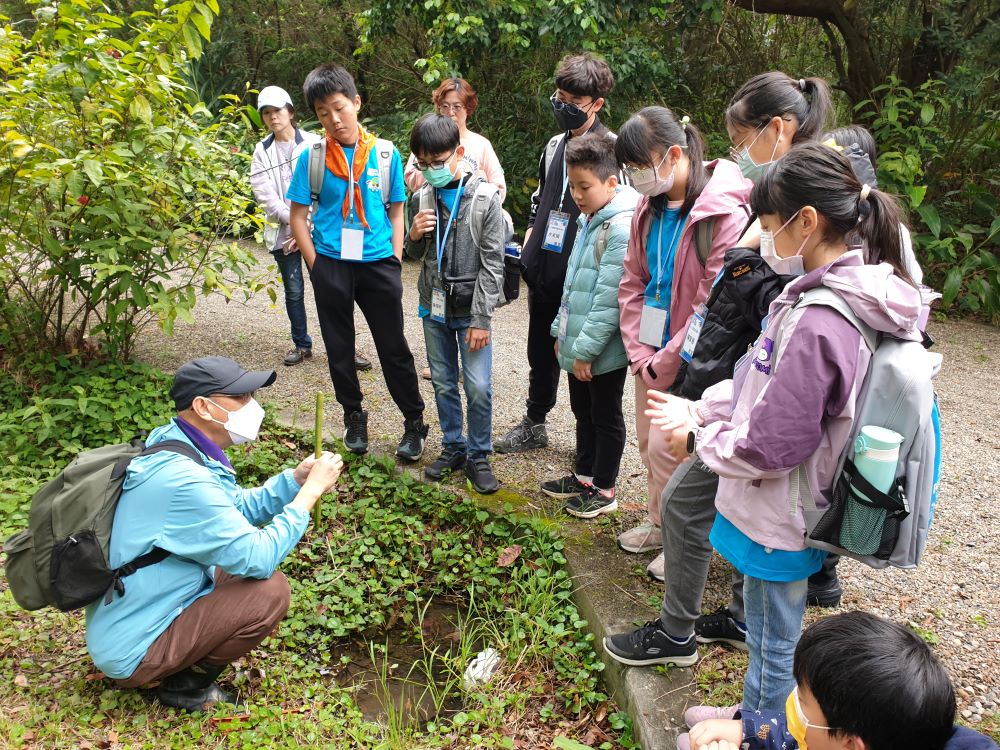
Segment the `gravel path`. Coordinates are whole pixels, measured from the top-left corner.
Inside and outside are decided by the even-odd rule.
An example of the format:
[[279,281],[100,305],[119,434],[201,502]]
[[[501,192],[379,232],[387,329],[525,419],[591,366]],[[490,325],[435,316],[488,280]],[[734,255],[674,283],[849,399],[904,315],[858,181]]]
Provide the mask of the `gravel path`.
[[[1000,552],[995,536],[1000,525],[1000,435],[996,434],[1000,415],[1000,329],[966,322],[932,322],[930,329],[946,362],[938,381],[944,436],[944,464],[940,498],[923,564],[917,571],[875,571],[848,560],[839,566],[845,589],[844,608],[864,609],[917,627],[947,663],[955,682],[963,715],[972,724],[1000,709],[1000,573],[994,560]],[[172,339],[151,328],[137,347],[138,358],[171,371],[186,360],[210,354],[230,355],[249,368],[276,368],[280,378],[266,393],[272,407],[278,407],[286,420],[301,426],[311,425],[314,394],[318,389],[328,393],[327,425],[331,434],[342,435],[341,409],[335,404],[311,291],[307,283],[306,303],[315,356],[305,364],[286,369],[280,361],[291,343],[279,285],[278,304],[272,305],[267,294],[259,294],[246,303],[229,302],[218,296],[198,302],[194,324],[178,323]],[[500,310],[494,322],[494,436],[500,436],[523,415],[528,371],[523,348],[528,313],[524,298]],[[536,498],[539,509],[555,513],[554,504],[537,491],[538,482],[571,469],[574,444],[574,425],[564,378],[557,406],[549,418],[549,449],[494,458],[494,470],[503,485]],[[618,487],[621,513],[601,527],[610,535],[640,519],[645,506],[645,471],[640,463],[634,431],[634,391],[628,381],[624,398],[629,435]],[[369,417],[373,450],[392,452],[401,434],[402,418],[389,397],[377,361],[372,371],[360,375]],[[403,269],[407,339],[420,368],[426,363],[421,323],[416,315],[418,264],[406,261]],[[431,383],[422,379],[419,386],[427,404],[426,420],[432,425],[425,457],[435,457],[440,447]],[[360,312],[356,312],[359,351],[376,360],[374,346]],[[706,606],[722,600],[725,577],[714,568]],[[260,262],[274,267],[271,257],[258,248]],[[651,554],[637,557],[637,570],[651,558]]]

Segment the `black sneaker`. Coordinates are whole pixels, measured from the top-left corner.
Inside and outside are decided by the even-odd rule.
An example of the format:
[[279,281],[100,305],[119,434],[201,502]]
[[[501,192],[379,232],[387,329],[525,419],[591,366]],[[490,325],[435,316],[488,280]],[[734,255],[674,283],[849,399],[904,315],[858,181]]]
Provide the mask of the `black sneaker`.
[[496,492],[499,487],[499,485],[492,471],[487,457],[484,455],[470,459],[465,466],[465,473],[467,477],[476,491],[482,494],[490,494]]
[[702,615],[697,618],[695,626],[696,639],[700,643],[711,643],[716,642],[725,643],[743,651],[747,651],[746,638],[746,630],[739,628],[726,606],[722,606],[710,615]]
[[540,488],[543,493],[551,497],[558,499],[566,499],[577,496],[591,485],[580,482],[574,473],[556,480],[552,480],[542,483]]
[[687,643],[679,644],[671,639],[663,629],[659,619],[655,619],[633,631],[605,637],[603,643],[606,652],[616,661],[631,666],[672,665],[686,667],[694,665],[698,660],[697,643],[694,636],[689,637]]
[[522,421],[501,438],[494,442],[494,451],[498,453],[514,453],[547,447],[548,441],[546,427],[544,422],[534,423],[526,415]]
[[453,472],[463,468],[466,464],[467,459],[467,455],[464,451],[449,449],[444,449],[437,459],[436,459],[424,469],[424,474],[427,479],[434,481],[440,481],[445,472]]
[[303,362],[303,361],[312,357],[312,353],[311,349],[303,348],[293,348],[287,352],[283,360],[285,366],[293,366]]
[[588,519],[617,510],[617,502],[613,493],[610,497],[604,495],[594,486],[588,485],[577,495],[569,499],[564,507],[565,511],[571,515],[580,518]]
[[820,585],[808,584],[807,593],[807,605],[828,608],[838,607],[841,602],[843,592],[838,579],[835,577],[833,581],[824,585]]
[[368,450],[368,440],[369,442],[367,422],[368,413],[364,411],[358,411],[345,414],[345,426],[344,443],[348,450],[356,454],[365,454]]
[[356,371],[366,371],[372,369],[372,363],[368,358],[356,353],[354,359]]
[[395,453],[397,457],[409,462],[414,462],[420,459],[424,449],[425,439],[428,433],[428,427],[423,421],[421,416],[414,419],[408,419],[404,421],[404,433]]

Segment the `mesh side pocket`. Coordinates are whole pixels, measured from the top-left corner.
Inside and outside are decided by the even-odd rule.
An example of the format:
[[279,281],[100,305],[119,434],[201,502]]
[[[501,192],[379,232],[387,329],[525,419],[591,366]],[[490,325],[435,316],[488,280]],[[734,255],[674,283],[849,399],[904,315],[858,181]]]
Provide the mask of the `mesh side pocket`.
[[881,546],[883,538],[883,529],[886,522],[887,511],[882,508],[873,506],[851,493],[846,500],[840,534],[840,546],[855,553],[865,555],[875,555]]
[[520,290],[521,267],[519,258],[504,255],[504,267],[502,287],[504,300],[508,303],[518,299]]

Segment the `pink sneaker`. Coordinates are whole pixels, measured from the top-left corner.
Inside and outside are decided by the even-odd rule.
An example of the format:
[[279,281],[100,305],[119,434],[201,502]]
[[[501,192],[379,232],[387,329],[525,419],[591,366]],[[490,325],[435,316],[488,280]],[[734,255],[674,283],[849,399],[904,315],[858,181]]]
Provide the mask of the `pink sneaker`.
[[683,733],[677,736],[677,750],[691,750],[690,739],[688,733]]
[[685,710],[684,715],[684,720],[686,725],[691,728],[702,721],[713,719],[732,720],[739,707],[739,705],[726,707],[706,706],[694,706]]

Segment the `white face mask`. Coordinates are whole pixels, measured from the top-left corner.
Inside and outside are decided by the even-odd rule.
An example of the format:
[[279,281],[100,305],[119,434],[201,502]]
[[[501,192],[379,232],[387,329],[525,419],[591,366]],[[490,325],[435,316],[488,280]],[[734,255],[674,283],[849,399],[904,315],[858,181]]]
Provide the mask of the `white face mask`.
[[808,235],[803,241],[794,255],[787,257],[781,257],[776,252],[774,238],[782,231],[798,216],[799,210],[775,232],[763,230],[760,237],[760,255],[777,274],[784,275],[802,276],[805,272],[803,259],[801,253],[808,239]]
[[205,397],[208,401],[229,415],[225,423],[210,417],[211,420],[224,426],[234,444],[242,444],[256,439],[265,414],[264,410],[254,398],[238,410],[232,411],[226,409],[211,399]]
[[675,177],[673,168],[665,181],[659,178],[659,169],[669,154],[669,150],[655,167],[626,170],[632,187],[640,194],[651,197],[663,194],[672,189]]

